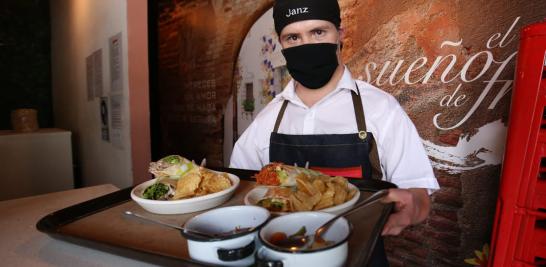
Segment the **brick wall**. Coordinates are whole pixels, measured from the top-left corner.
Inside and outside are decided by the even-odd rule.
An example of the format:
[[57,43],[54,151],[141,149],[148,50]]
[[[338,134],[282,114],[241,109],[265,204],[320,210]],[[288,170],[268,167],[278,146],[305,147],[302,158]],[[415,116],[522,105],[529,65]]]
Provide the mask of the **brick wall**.
[[160,154],[179,153],[195,159],[207,158],[208,165],[223,166],[223,115],[227,101],[232,93],[235,61],[244,37],[256,19],[271,5],[271,1],[219,1],[224,3],[217,6],[208,1],[162,1],[159,10],[159,89],[161,140]]
[[[447,161],[429,151],[441,189],[433,194],[433,212],[424,223],[405,230],[400,236],[387,238],[386,247],[392,266],[464,266],[464,259],[474,257],[474,250],[480,250],[490,238],[500,171],[500,162],[488,164],[479,156],[489,150],[469,141],[485,126],[495,122],[504,126],[508,116],[510,94],[501,94],[500,82],[486,94],[484,84],[497,71],[491,68],[481,78],[471,82],[461,82],[459,78],[447,83],[442,81],[441,70],[434,72],[426,83],[374,83],[397,98],[414,122],[422,138],[446,151],[468,141],[466,149],[470,148],[470,155],[465,155],[459,163]],[[269,0],[191,1],[163,0],[159,6],[159,83],[161,148],[162,154],[179,153],[198,160],[204,156],[212,166],[222,166],[223,111],[234,89],[234,66],[244,37],[252,25],[273,3]],[[447,76],[452,77],[476,54],[486,51],[497,61],[508,59],[517,49],[517,33],[520,26],[543,19],[546,3],[539,1],[443,1],[423,0],[407,1],[341,0],[344,34],[343,58],[356,77],[378,76],[379,68],[367,74],[364,67],[371,61],[382,67],[388,60],[392,63],[384,79],[388,79],[396,63],[403,60],[400,74],[404,72],[410,63],[422,57],[429,59],[424,68],[431,67],[434,58],[451,54],[457,57],[457,61]],[[516,39],[505,46],[486,48],[486,40],[497,33],[506,34],[512,24],[519,17],[512,33]],[[457,107],[440,105],[441,99],[455,91],[460,83],[465,86],[461,89],[468,101]],[[464,123],[452,129],[441,129],[433,125],[435,115],[442,113],[439,125],[456,125],[479,99],[483,102]],[[468,77],[476,77],[487,63],[484,57],[477,57],[467,70]],[[510,60],[497,78],[504,81],[512,80],[516,57]],[[412,73],[408,78],[415,80],[426,74],[425,68]],[[459,42],[463,43],[457,46],[441,47],[443,41]],[[502,154],[504,148],[502,140],[493,152]],[[394,75],[395,81],[404,77]]]

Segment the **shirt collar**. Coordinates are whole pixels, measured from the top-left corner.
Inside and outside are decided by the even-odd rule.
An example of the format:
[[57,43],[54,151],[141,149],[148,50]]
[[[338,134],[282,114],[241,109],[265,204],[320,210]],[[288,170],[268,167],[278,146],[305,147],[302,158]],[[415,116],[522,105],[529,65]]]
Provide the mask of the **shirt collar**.
[[[355,80],[353,78],[351,73],[348,68],[344,65],[344,71],[341,78],[338,83],[336,87],[330,94],[342,90],[350,90],[358,93],[356,86]],[[283,100],[288,100],[295,103],[301,103],[301,101],[295,92],[295,83],[293,78],[279,95]]]

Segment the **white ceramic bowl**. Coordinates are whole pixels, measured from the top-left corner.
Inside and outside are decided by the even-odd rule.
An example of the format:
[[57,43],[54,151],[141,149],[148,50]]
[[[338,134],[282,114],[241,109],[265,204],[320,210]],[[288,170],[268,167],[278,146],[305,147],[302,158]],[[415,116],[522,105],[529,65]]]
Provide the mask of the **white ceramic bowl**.
[[347,258],[348,252],[348,239],[352,229],[351,225],[346,219],[342,217],[337,220],[323,236],[325,240],[334,242],[330,246],[313,250],[308,250],[292,251],[289,249],[277,247],[268,242],[273,233],[278,232],[283,232],[288,235],[294,234],[304,225],[308,235],[312,235],[316,229],[335,215],[323,212],[296,212],[290,214],[277,217],[271,220],[260,230],[259,235],[260,242],[264,245],[258,251],[256,256],[257,260],[261,266],[280,266],[280,262],[285,267],[313,266],[332,267],[343,266]]
[[238,228],[253,228],[253,230],[246,232],[238,233],[218,238],[204,238],[187,234],[183,232],[184,237],[188,240],[188,250],[191,258],[198,261],[225,266],[248,266],[254,264],[254,252],[261,246],[257,241],[257,234],[261,226],[264,225],[270,216],[269,211],[264,208],[253,206],[232,206],[214,209],[193,217],[184,224],[185,229],[214,234],[230,232]]
[[[354,196],[349,200],[339,205],[334,206],[320,210],[318,211],[334,214],[339,214],[353,207],[360,197],[360,192],[357,187],[350,183],[348,185],[349,189],[353,190],[355,189],[357,190]],[[264,197],[269,187],[270,186],[257,186],[251,190],[245,195],[244,200],[245,205],[256,205],[257,202]],[[287,212],[270,212],[273,214],[279,215],[288,214]]]
[[178,200],[152,200],[143,198],[142,194],[147,187],[155,183],[156,179],[149,180],[134,187],[131,193],[131,198],[144,209],[150,212],[158,214],[177,214],[190,213],[215,207],[220,205],[227,201],[233,194],[240,182],[240,180],[237,176],[228,173],[228,176],[231,181],[232,186],[222,191],[202,196]]

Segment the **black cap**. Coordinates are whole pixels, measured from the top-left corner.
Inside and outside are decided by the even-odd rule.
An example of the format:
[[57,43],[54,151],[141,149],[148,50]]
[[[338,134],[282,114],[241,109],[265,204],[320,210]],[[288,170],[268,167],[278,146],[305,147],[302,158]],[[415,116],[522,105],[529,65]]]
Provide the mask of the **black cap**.
[[273,17],[276,31],[279,36],[284,27],[294,22],[305,20],[310,20],[314,19],[330,21],[338,28],[339,28],[341,20],[340,15],[340,9],[337,0],[276,0],[273,9]]

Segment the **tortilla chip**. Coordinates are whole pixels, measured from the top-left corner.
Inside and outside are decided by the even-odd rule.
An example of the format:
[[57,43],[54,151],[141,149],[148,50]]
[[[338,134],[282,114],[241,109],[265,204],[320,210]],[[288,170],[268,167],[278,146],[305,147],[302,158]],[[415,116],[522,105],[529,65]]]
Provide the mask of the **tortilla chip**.
[[292,204],[295,211],[308,211],[312,210],[313,206],[310,202],[309,196],[301,191],[299,191],[294,194],[291,195],[290,198]]
[[312,184],[309,179],[302,177],[297,177],[296,180],[298,191],[302,191],[307,194],[311,196],[315,195],[315,194],[319,193],[319,192]]
[[203,180],[200,187],[203,191],[205,191],[209,193],[213,193],[221,191],[231,187],[231,180],[223,175],[211,171],[205,170],[203,172],[202,170]]
[[304,211],[305,209],[305,205],[293,195],[290,196],[290,200],[292,207],[292,211]]
[[184,198],[191,197],[195,195],[195,191],[198,189],[201,182],[201,176],[198,171],[191,171],[179,179],[177,185],[175,193],[173,197],[173,199],[180,199]]
[[209,192],[208,191],[203,189],[204,188],[199,187],[194,193],[193,197],[201,196],[211,193]]
[[357,191],[357,189],[356,188],[352,188],[348,191],[345,201],[348,201],[354,197]]
[[333,200],[335,205],[338,205],[344,203],[347,195],[346,187],[344,187],[338,183],[333,183],[333,187],[335,192]]
[[334,205],[334,201],[333,200],[335,192],[334,192],[333,188],[329,187],[328,187],[324,193],[322,193],[321,198],[318,203],[314,206],[314,210],[318,210],[330,207]]
[[329,181],[331,177],[329,176],[324,175],[316,177],[313,181],[323,181],[321,182],[325,183]]
[[306,195],[307,197],[306,203],[310,205],[311,207],[311,209],[320,201],[322,197],[322,193],[318,192],[312,195]]
[[332,178],[332,181],[335,183],[339,184],[343,188],[347,188],[348,180],[345,178],[340,176],[336,176]]
[[324,181],[320,179],[315,179],[312,183],[312,184],[320,193],[324,193],[326,190],[326,186]]

